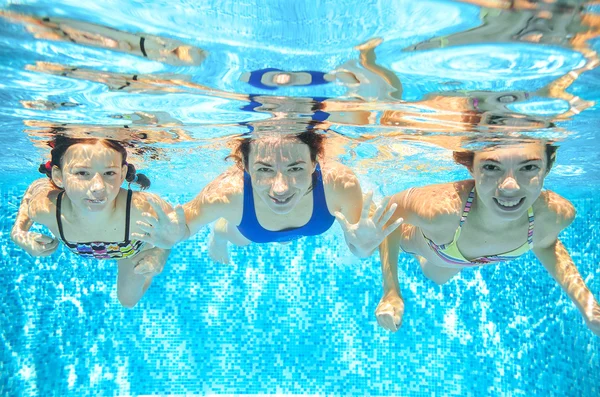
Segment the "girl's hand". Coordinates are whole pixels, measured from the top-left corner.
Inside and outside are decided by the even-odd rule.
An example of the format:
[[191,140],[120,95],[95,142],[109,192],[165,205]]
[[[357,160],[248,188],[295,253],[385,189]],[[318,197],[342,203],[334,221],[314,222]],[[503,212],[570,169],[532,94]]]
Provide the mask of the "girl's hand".
[[134,273],[143,275],[148,278],[150,278],[162,272],[170,252],[169,250],[165,250],[158,248],[153,248],[140,252],[134,259]]
[[174,210],[167,214],[160,205],[152,199],[147,200],[156,213],[156,217],[146,212],[141,214],[145,221],[137,221],[137,224],[144,233],[132,233],[131,235],[139,240],[146,242],[160,248],[166,249],[170,249],[177,243],[184,239],[188,233],[184,211],[182,206],[177,205]]
[[58,239],[42,234],[28,231],[26,232],[21,231],[21,232],[11,234],[11,237],[14,242],[32,256],[48,256],[55,252],[58,247],[59,243]]
[[378,305],[375,312],[378,324],[385,329],[395,332],[400,328],[404,311],[404,303],[402,298],[395,292],[386,294],[381,300]]
[[353,252],[360,257],[368,257],[383,241],[392,232],[404,221],[401,217],[386,227],[384,226],[394,213],[398,204],[393,203],[387,211],[384,211],[390,199],[388,197],[380,206],[376,206],[376,209],[372,217],[368,217],[372,200],[372,192],[368,192],[364,201],[360,219],[357,224],[350,224],[342,213],[338,211],[334,214],[343,229],[347,243]]

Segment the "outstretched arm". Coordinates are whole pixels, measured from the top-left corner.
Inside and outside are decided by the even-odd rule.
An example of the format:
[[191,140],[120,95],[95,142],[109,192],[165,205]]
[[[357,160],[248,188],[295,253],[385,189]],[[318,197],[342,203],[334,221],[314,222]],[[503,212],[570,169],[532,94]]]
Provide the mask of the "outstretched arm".
[[600,336],[600,306],[591,292],[587,287],[572,259],[567,250],[558,238],[549,244],[534,248],[533,250],[536,256],[573,302],[581,313],[587,325],[596,335]]
[[58,247],[59,243],[58,239],[40,233],[30,232],[33,223],[32,206],[35,206],[36,202],[43,193],[47,194],[52,189],[47,179],[39,179],[31,184],[27,190],[21,202],[11,233],[11,238],[13,242],[33,256],[50,256]]

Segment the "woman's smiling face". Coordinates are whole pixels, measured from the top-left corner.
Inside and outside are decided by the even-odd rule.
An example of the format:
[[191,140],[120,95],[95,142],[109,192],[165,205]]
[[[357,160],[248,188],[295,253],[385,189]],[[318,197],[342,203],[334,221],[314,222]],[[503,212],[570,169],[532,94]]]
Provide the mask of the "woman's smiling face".
[[251,177],[253,189],[272,212],[279,214],[285,214],[290,212],[309,191],[312,186],[312,177],[316,164],[312,162],[309,147],[305,144],[295,139],[275,138],[268,138],[252,142],[248,160],[247,168]]

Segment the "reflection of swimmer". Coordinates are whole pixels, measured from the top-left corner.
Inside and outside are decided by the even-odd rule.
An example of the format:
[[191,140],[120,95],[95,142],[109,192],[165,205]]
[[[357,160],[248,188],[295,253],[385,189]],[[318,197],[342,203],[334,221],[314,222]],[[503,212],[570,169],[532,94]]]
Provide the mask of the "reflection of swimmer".
[[[56,250],[60,241],[73,253],[86,258],[118,260],[117,294],[120,302],[127,307],[133,307],[141,298],[151,283],[153,277],[162,271],[167,258],[168,252],[150,246],[133,236],[141,231],[136,223],[145,212],[154,211],[148,202],[154,200],[153,204],[168,212],[172,211],[170,206],[156,196],[120,188],[124,181],[137,184],[143,189],[149,187],[150,181],[142,174],[137,174],[134,166],[127,162],[127,151],[117,141],[93,139],[73,139],[57,135],[52,144],[51,160],[40,166],[40,171],[50,177],[35,181],[26,192],[20,207],[11,235],[13,241],[33,256],[49,256]],[[57,238],[29,231],[33,222],[45,225]]]
[[14,13],[7,11],[0,11],[0,17],[13,21],[19,22],[25,25],[26,29],[39,39],[72,42],[77,44],[103,48],[126,53],[146,58],[155,61],[177,66],[198,65],[206,58],[206,53],[201,49],[186,44],[178,40],[140,33],[130,33],[99,25],[60,17],[42,18]]
[[391,71],[378,65],[376,61],[375,48],[382,43],[382,39],[376,37],[361,44],[355,48],[360,52],[359,60],[350,60],[329,73],[314,71],[297,71],[289,72],[273,68],[268,68],[245,73],[241,76],[240,80],[260,89],[275,90],[280,87],[299,86],[311,86],[327,84],[334,81],[347,87],[348,91],[346,96],[350,98],[368,101],[381,100],[400,100],[402,93],[402,86],[397,76]]
[[174,219],[161,216],[157,219],[149,217],[143,229],[150,235],[143,240],[167,249],[187,235],[193,235],[204,225],[217,220],[209,248],[210,257],[217,262],[229,263],[227,244],[231,242],[237,245],[246,245],[251,242],[262,243],[276,242],[285,243],[306,236],[320,235],[328,230],[337,218],[343,230],[347,244],[353,253],[361,257],[369,256],[386,235],[401,223],[399,219],[385,229],[381,227],[393,210],[383,211],[384,205],[378,206],[373,215],[369,215],[371,196],[364,200],[358,180],[352,171],[339,163],[329,162],[321,164],[324,137],[313,131],[306,131],[293,135],[271,134],[241,140],[232,155],[237,164],[212,182],[193,200],[185,205],[185,219]]
[[245,73],[240,77],[240,80],[260,89],[273,90],[283,86],[311,86],[327,84],[336,78],[330,74],[313,71],[306,71],[286,72],[279,69],[271,68],[264,69]]
[[502,144],[466,152],[454,152],[455,160],[469,169],[474,179],[409,189],[392,196],[390,202],[398,205],[391,220],[401,217],[407,222],[387,237],[380,247],[384,284],[384,295],[376,310],[379,325],[394,332],[401,324],[404,307],[397,276],[397,263],[400,250],[415,255],[419,261],[424,275],[438,285],[444,284],[464,269],[513,260],[531,250],[571,299],[582,314],[587,325],[594,333],[600,336],[600,307],[579,273],[566,249],[557,237],[560,232],[571,224],[575,216],[575,209],[568,200],[548,190],[542,190],[545,177],[553,165],[556,147],[539,141],[520,144]]

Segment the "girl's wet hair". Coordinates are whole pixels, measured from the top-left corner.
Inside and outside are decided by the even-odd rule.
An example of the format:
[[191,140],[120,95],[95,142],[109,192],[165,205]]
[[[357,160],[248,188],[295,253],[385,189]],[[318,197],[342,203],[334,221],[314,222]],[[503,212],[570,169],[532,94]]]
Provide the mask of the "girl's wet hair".
[[[456,163],[464,166],[468,169],[472,171],[473,170],[473,166],[475,151],[453,151],[453,158]],[[556,154],[558,146],[554,145],[550,143],[545,143],[546,165],[546,174],[549,173],[554,163],[556,158]]]
[[[296,140],[308,146],[309,148],[311,160],[313,163],[317,162],[317,158],[324,154],[325,135],[318,133],[314,130],[308,130],[297,134],[292,134],[287,136],[286,139],[295,141]],[[257,138],[247,137],[240,140],[230,155],[225,158],[228,159],[232,158],[240,169],[248,170],[247,169],[251,144]]]
[[45,174],[51,179],[52,177],[52,167],[56,166],[62,169],[62,160],[68,148],[76,144],[93,144],[100,142],[107,147],[116,151],[121,154],[122,160],[122,164],[127,166],[126,182],[137,184],[142,190],[147,189],[150,185],[150,180],[143,174],[137,173],[135,167],[131,164],[127,162],[127,152],[121,143],[115,140],[108,139],[88,138],[72,138],[61,135],[57,135],[50,144],[52,148],[51,153],[51,160],[39,166],[39,172]]

